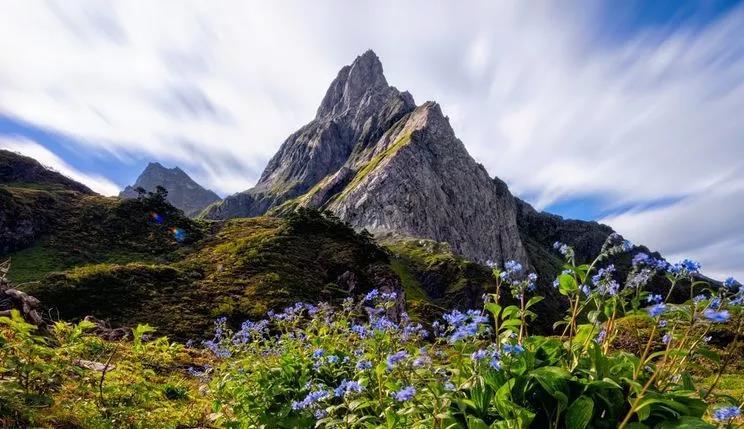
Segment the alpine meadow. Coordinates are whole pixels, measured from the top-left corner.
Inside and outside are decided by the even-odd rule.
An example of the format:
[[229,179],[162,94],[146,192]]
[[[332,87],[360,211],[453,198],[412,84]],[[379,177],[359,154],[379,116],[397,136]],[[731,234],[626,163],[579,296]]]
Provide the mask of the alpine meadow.
[[[0,57],[0,428],[119,429],[252,428],[425,429],[707,429],[744,427],[744,286],[734,278],[744,276],[744,197],[741,143],[744,133],[744,6],[739,1],[594,3],[504,2],[223,2],[143,3],[131,0],[104,3],[72,1],[0,3],[0,34],[4,35]],[[442,97],[442,102],[415,100],[413,92]],[[411,93],[391,85],[387,78],[411,85]]]

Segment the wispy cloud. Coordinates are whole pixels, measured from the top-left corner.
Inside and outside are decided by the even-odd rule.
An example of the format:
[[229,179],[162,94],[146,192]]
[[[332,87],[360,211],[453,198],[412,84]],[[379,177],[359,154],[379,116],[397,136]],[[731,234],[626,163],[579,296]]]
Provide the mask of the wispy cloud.
[[87,186],[94,191],[101,194],[110,196],[117,195],[119,191],[119,187],[115,184],[99,174],[85,173],[74,168],[43,146],[33,141],[23,138],[2,136],[0,139],[0,148],[21,154],[35,159],[45,166]]
[[[137,2],[13,2],[4,4],[0,24],[0,112],[73,136],[92,148],[122,155],[153,158],[184,166],[199,181],[223,194],[248,189],[287,134],[311,119],[326,88],[339,68],[370,47],[381,56],[390,83],[411,91],[417,101],[438,100],[467,148],[491,173],[505,179],[516,193],[529,196],[538,207],[590,195],[601,198],[603,212],[632,211],[606,219],[615,228],[666,253],[687,252],[694,258],[721,242],[711,236],[687,245],[674,244],[673,235],[712,233],[701,224],[682,227],[674,218],[705,219],[715,207],[691,203],[723,188],[738,193],[744,160],[744,7],[737,7],[705,25],[652,27],[606,38],[607,14],[601,2],[473,2],[459,9],[444,1],[388,1],[346,2],[149,2],[146,7]],[[732,241],[744,231],[742,218],[726,218]],[[679,225],[665,237],[654,235],[653,222]],[[737,270],[733,260],[715,270]],[[743,201],[727,201],[730,206],[744,206]],[[662,209],[651,203],[671,201]]]

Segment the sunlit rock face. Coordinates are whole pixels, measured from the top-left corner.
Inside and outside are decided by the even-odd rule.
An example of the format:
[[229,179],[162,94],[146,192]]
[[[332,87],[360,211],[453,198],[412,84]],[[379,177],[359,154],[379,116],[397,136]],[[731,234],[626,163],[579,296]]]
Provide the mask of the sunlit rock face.
[[[545,240],[561,238],[571,245],[573,240],[564,233],[577,228],[588,231],[581,239],[587,241],[586,248],[597,249],[612,230],[597,224],[582,223],[575,225],[529,210],[512,195],[504,182],[490,177],[483,166],[475,162],[457,137],[438,104],[430,101],[416,107],[411,95],[388,85],[380,61],[372,51],[368,51],[341,70],[330,86],[313,120],[288,138],[267,166],[255,188],[227,198],[204,211],[205,218],[220,219],[282,213],[300,206],[327,209],[358,229],[366,228],[379,237],[420,237],[448,243],[459,254],[479,262],[493,261],[501,265],[510,258],[519,261],[529,268],[534,268],[536,259],[550,273],[562,264],[559,260],[544,261],[552,243],[546,244]],[[534,231],[539,237],[530,237]]]
[[216,219],[261,215],[289,200],[304,194],[324,178],[336,172],[356,153],[375,143],[397,121],[416,107],[411,95],[388,85],[383,73],[382,65],[374,52],[368,51],[357,58],[352,64],[341,69],[329,88],[313,120],[288,137],[268,164],[256,186],[250,190],[227,197],[222,203],[211,207],[205,214],[205,218]]
[[150,192],[154,192],[157,186],[161,186],[168,191],[167,200],[174,206],[182,210],[188,216],[195,216],[211,204],[221,200],[217,194],[202,187],[178,167],[168,169],[156,162],[149,164],[137,179],[134,185],[126,187],[119,196],[123,198],[134,198],[138,197],[137,188],[141,188]]

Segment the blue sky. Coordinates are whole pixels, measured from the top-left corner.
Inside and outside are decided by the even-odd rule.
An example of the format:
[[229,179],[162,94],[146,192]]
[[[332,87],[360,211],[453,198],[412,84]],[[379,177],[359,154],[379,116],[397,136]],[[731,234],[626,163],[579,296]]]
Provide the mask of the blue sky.
[[411,92],[417,101],[438,100],[471,154],[493,174],[505,180],[515,194],[543,209],[569,217],[606,222],[633,240],[661,250],[671,258],[689,256],[701,259],[711,274],[744,273],[744,185],[740,177],[744,169],[744,67],[744,7],[737,1],[505,2],[473,2],[466,8],[452,9],[448,2],[414,1],[403,4],[391,1],[343,2],[165,2],[26,2],[4,3],[0,23],[0,146],[27,153],[107,195],[131,183],[150,160],[180,166],[199,182],[223,195],[250,188],[283,139],[311,118],[336,70],[370,47],[381,57],[389,83]]

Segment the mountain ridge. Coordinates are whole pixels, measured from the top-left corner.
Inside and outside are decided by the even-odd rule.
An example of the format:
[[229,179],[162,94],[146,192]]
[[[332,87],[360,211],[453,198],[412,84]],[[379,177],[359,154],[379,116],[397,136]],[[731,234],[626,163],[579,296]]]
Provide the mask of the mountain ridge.
[[[418,237],[448,243],[458,254],[481,263],[491,260],[501,265],[509,259],[517,260],[530,267],[533,263],[524,243],[533,229],[530,225],[548,222],[551,215],[527,211],[522,201],[513,196],[504,182],[492,176],[469,155],[437,103],[430,100],[416,107],[411,95],[387,84],[379,58],[370,49],[342,68],[330,85],[313,121],[288,137],[267,166],[256,186],[213,205],[201,215],[208,220],[285,213],[299,207],[326,209],[358,229],[366,229],[380,236]],[[599,224],[570,221],[587,231],[583,239],[590,241],[586,248],[597,249],[613,229]],[[307,128],[321,127],[323,133],[305,138]],[[554,226],[552,235],[563,237],[558,226]],[[329,155],[318,148],[337,151]],[[350,128],[339,127],[342,122]],[[356,134],[342,131],[355,130]]]

